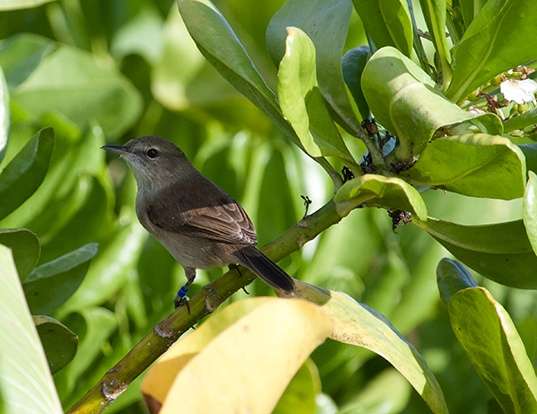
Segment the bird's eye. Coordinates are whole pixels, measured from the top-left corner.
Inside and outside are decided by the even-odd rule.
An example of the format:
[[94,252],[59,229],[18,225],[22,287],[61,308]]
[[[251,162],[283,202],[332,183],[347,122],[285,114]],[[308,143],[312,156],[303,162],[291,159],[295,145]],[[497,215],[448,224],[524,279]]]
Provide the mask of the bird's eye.
[[157,157],[159,153],[157,152],[159,151],[154,148],[149,148],[146,153],[149,158],[155,158]]

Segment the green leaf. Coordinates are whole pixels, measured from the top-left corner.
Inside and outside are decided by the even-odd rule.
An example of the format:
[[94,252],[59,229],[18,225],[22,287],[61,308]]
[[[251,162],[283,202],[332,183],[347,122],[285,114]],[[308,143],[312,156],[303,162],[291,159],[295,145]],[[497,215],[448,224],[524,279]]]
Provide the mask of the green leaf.
[[522,220],[494,224],[471,226],[457,224],[430,218],[425,222],[414,222],[420,227],[426,231],[458,259],[484,276],[504,285],[525,289],[537,289],[537,279],[534,274],[537,267],[537,260],[529,241]]
[[411,395],[411,389],[406,380],[394,369],[386,369],[367,383],[357,396],[343,406],[337,413],[340,414],[356,414],[361,413],[366,414],[396,414],[403,413],[407,405]]
[[26,33],[13,36],[0,42],[0,65],[2,68],[9,88],[13,89],[25,81],[35,70],[46,56],[56,49],[55,43],[44,37]]
[[316,70],[316,52],[313,43],[303,31],[297,28],[289,27],[286,42],[286,51],[279,66],[278,77],[278,91],[279,103],[284,116],[291,124],[307,153],[313,157],[328,156],[337,156],[353,163],[353,159],[342,140],[337,129],[333,123],[317,85]]
[[40,245],[37,236],[32,232],[26,229],[0,229],[0,243],[11,250],[20,280],[24,281],[27,276],[37,263],[40,253]]
[[33,316],[34,322],[47,358],[50,369],[53,374],[57,372],[67,365],[74,358],[77,349],[78,341],[77,335],[67,327],[58,321],[50,317],[42,315]]
[[469,134],[460,136],[453,136],[437,139],[426,146],[419,159],[413,167],[401,174],[417,183],[444,189],[469,196],[504,199],[508,200],[522,197],[524,193],[526,169],[524,155],[521,150],[508,139],[502,137],[483,134]]
[[523,414],[537,411],[537,378],[531,362],[527,355],[522,341],[507,311],[492,296],[486,289],[479,287],[474,287],[461,290],[452,296],[448,304],[448,310],[451,324],[456,337],[463,347],[477,372],[506,413]]
[[8,139],[9,127],[9,96],[7,87],[3,71],[0,65],[0,162],[1,162],[5,154]]
[[127,280],[128,273],[132,271],[139,257],[146,235],[143,229],[138,223],[133,222],[123,227],[118,229],[109,243],[101,247],[101,252],[96,258],[78,290],[58,311],[60,318],[72,312],[81,311],[85,308],[97,305],[115,297],[119,288],[124,285]]
[[0,219],[6,216],[14,210],[28,198],[41,184],[48,170],[54,142],[54,131],[50,128],[46,128],[41,130],[35,135],[3,170],[0,174],[0,199],[2,202],[0,205]]
[[80,285],[88,269],[90,260],[97,254],[97,245],[93,243],[81,247],[74,251],[64,255],[56,259],[41,265],[33,270],[23,284],[24,289],[30,308],[34,314],[50,314],[59,306],[65,302],[77,289]]
[[443,88],[445,90],[449,84],[451,77],[451,57],[446,35],[446,0],[420,0],[421,8],[434,45],[440,62]]
[[362,88],[370,108],[377,119],[389,130],[399,138],[399,145],[397,153],[401,159],[408,159],[420,153],[431,139],[440,131],[443,135],[449,132],[449,128],[468,121],[479,122],[478,126],[490,133],[496,133],[501,132],[501,122],[498,117],[492,114],[476,114],[464,111],[456,105],[448,100],[436,89],[433,81],[419,66],[392,47],[385,47],[374,54],[366,65],[362,77]]
[[29,8],[36,7],[53,1],[55,0],[0,0],[0,11],[7,10],[12,10]]
[[537,176],[534,172],[530,171],[523,203],[523,219],[527,234],[534,251],[537,255]]
[[310,414],[316,412],[316,397],[320,392],[321,385],[318,371],[313,361],[309,358],[297,372],[289,384],[271,414],[286,414],[290,413],[297,414]]
[[405,0],[353,0],[356,9],[376,49],[379,49],[386,46],[392,46],[398,49],[405,55],[410,57],[413,46],[413,33],[411,17]]
[[188,30],[200,51],[217,70],[226,79],[238,90],[269,116],[274,122],[290,135],[294,136],[289,126],[284,120],[278,108],[274,94],[267,85],[241,42],[221,13],[217,10],[210,3],[199,0],[178,0],[179,11]]
[[373,310],[355,301],[351,297],[339,292],[330,292],[331,298],[323,307],[333,322],[331,338],[337,341],[365,348],[383,357],[399,371],[422,397],[433,413],[449,413],[447,408],[442,391],[435,377],[425,361],[412,345],[398,333],[395,329],[384,317]]
[[[530,2],[522,0],[500,0],[496,1],[488,1],[483,7],[467,29],[460,43],[454,49],[453,58],[453,79],[446,94],[453,101],[460,102],[471,92],[500,73],[518,65],[532,62],[536,59],[535,50],[537,43],[537,27],[534,23],[537,19],[537,2]],[[520,47],[511,47],[518,44]]]
[[316,56],[317,78],[321,92],[336,115],[349,130],[355,132],[360,129],[356,112],[349,99],[349,95],[344,82],[341,67],[342,50],[346,39],[352,8],[351,0],[336,0],[328,2],[321,0],[288,0],[285,4],[272,18],[266,31],[267,47],[274,61],[280,62],[285,52],[287,32],[287,27],[297,27],[306,33],[313,42],[317,52]]
[[346,182],[337,192],[334,199],[337,205],[337,209],[341,212],[342,216],[347,214],[351,210],[362,204],[403,210],[409,211],[421,220],[427,220],[427,208],[422,198],[417,190],[402,179],[371,174],[367,174]]
[[360,80],[364,69],[371,53],[368,46],[359,46],[361,47],[354,48],[345,53],[342,59],[342,71],[345,82],[351,93],[363,119],[368,118],[370,110],[363,93]]
[[62,410],[39,338],[27,306],[11,254],[8,248],[0,246],[0,329],[3,333],[0,337],[0,355],[2,355],[0,375],[0,384],[3,402],[6,413],[20,413],[22,406],[24,412],[51,414],[62,414]]
[[437,282],[442,300],[447,304],[453,295],[459,291],[466,288],[476,287],[477,285],[470,273],[462,264],[455,260],[447,258],[443,258],[439,263],[437,267]]
[[[120,74],[114,66],[103,65],[96,61],[93,55],[71,47],[62,45],[50,50],[33,36],[19,36],[12,41],[0,44],[1,54],[25,58],[22,62],[30,64],[31,76],[27,77],[11,91],[11,98],[29,115],[31,120],[38,121],[45,113],[57,111],[66,116],[82,128],[88,126],[94,121],[98,122],[108,136],[119,136],[135,122],[141,110],[142,102],[138,92],[125,77]],[[49,42],[51,48],[55,43]],[[37,61],[39,66],[33,68]]]

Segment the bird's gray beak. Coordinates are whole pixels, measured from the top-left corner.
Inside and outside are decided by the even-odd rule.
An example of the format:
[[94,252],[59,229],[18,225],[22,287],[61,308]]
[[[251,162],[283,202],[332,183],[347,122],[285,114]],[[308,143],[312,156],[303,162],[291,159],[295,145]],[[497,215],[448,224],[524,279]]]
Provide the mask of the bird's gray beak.
[[129,151],[127,147],[125,146],[109,144],[102,146],[101,149],[120,154],[128,153]]

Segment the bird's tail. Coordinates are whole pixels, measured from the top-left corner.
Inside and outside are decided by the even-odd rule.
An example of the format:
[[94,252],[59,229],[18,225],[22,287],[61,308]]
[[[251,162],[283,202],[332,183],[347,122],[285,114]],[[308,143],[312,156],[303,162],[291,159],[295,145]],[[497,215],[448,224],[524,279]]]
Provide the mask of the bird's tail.
[[273,287],[284,291],[287,293],[293,293],[295,286],[293,279],[288,274],[256,248],[253,246],[249,246],[239,250],[235,255],[240,264],[248,268],[260,277],[266,282]]

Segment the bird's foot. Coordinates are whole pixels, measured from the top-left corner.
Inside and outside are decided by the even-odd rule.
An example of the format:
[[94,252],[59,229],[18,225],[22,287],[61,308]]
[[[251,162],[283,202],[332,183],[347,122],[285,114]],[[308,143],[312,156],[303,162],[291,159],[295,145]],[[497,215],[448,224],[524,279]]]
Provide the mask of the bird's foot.
[[[234,270],[235,271],[239,274],[239,277],[242,277],[242,272],[241,274],[240,268],[238,264],[229,264],[228,267],[230,271]],[[245,293],[249,295],[249,293],[243,285],[242,289]]]
[[186,306],[189,314],[191,313],[190,310],[188,292],[189,285],[187,284],[183,286],[178,290],[174,303],[176,309],[184,305]]

